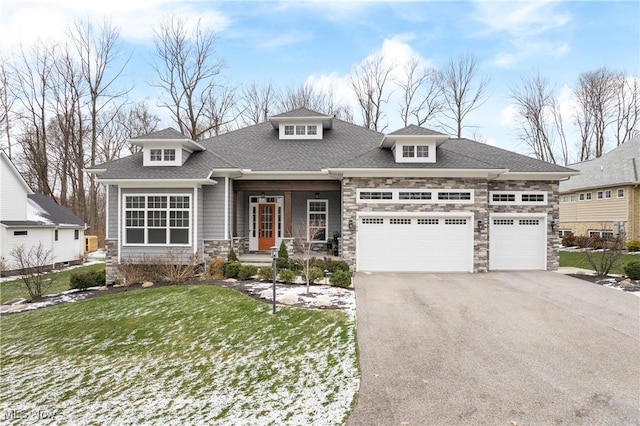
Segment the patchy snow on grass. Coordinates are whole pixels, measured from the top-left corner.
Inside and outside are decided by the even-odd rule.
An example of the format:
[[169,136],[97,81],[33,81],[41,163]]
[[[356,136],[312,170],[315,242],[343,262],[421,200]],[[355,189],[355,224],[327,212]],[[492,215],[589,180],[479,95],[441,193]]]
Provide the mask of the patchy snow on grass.
[[[232,296],[207,286],[184,286],[125,293],[1,319],[4,334],[11,337],[2,340],[0,376],[0,411],[17,410],[22,413],[53,412],[53,416],[38,419],[38,424],[154,424],[178,425],[189,424],[251,425],[290,424],[338,425],[343,423],[359,386],[359,374],[357,368],[354,318],[336,311],[319,311],[280,307],[276,316],[270,315],[270,306],[232,292]],[[35,338],[22,327],[38,327]]]

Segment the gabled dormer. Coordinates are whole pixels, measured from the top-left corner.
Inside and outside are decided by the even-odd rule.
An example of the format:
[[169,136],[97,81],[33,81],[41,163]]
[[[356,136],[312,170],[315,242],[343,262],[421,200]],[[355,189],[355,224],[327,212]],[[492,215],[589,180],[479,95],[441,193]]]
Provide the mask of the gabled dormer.
[[384,136],[380,144],[380,148],[390,148],[393,152],[396,163],[435,163],[437,155],[437,147],[447,140],[450,136],[414,125],[410,125],[402,129],[396,131]]
[[319,140],[323,139],[324,131],[331,129],[332,125],[333,116],[329,116],[304,108],[299,109],[270,117],[269,120],[275,129],[279,130],[279,139],[283,140],[290,139],[315,139]]
[[143,166],[181,166],[193,152],[206,150],[203,146],[185,136],[172,128],[169,128],[131,139],[128,141],[134,145],[142,147],[143,157]]

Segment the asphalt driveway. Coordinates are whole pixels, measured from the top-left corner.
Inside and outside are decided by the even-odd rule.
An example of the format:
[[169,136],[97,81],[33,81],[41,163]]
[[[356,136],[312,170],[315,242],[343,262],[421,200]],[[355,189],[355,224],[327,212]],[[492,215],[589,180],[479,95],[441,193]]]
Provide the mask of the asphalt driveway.
[[355,277],[358,337],[362,378],[358,400],[346,425],[566,425],[587,424],[640,425],[640,297],[552,272],[507,272],[479,274],[428,274],[358,273]]

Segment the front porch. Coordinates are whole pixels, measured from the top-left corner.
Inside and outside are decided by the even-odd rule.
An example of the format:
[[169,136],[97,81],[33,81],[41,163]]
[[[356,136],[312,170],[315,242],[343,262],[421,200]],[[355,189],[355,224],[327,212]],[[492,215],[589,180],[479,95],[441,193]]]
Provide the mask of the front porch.
[[335,240],[342,232],[341,182],[336,180],[233,180],[232,218],[232,244],[237,255],[255,254],[256,258],[264,256],[261,252],[268,254],[270,248],[285,242],[290,258],[294,258],[298,250],[296,242],[313,240],[313,252],[319,257],[340,255],[334,251]]

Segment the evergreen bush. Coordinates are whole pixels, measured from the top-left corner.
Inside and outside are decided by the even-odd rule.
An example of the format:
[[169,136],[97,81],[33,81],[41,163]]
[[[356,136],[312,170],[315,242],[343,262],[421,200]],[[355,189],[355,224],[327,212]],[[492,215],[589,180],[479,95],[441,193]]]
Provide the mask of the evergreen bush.
[[631,279],[636,280],[640,280],[640,261],[631,261],[624,266],[624,269],[625,275]]
[[351,275],[349,272],[342,270],[338,270],[330,276],[330,281],[332,285],[338,287],[347,288],[351,286]]
[[100,269],[77,273],[72,273],[70,277],[70,288],[73,289],[85,290],[90,287],[95,287],[104,286],[106,281],[106,276],[105,269]]
[[227,278],[238,278],[241,266],[240,262],[234,261],[236,262],[230,261],[224,263],[224,276]]
[[295,280],[296,276],[294,272],[288,269],[283,269],[279,271],[278,278],[281,281],[287,284],[290,284]]
[[258,273],[258,269],[256,266],[252,265],[242,265],[239,270],[238,277],[241,280],[248,280],[250,279]]

